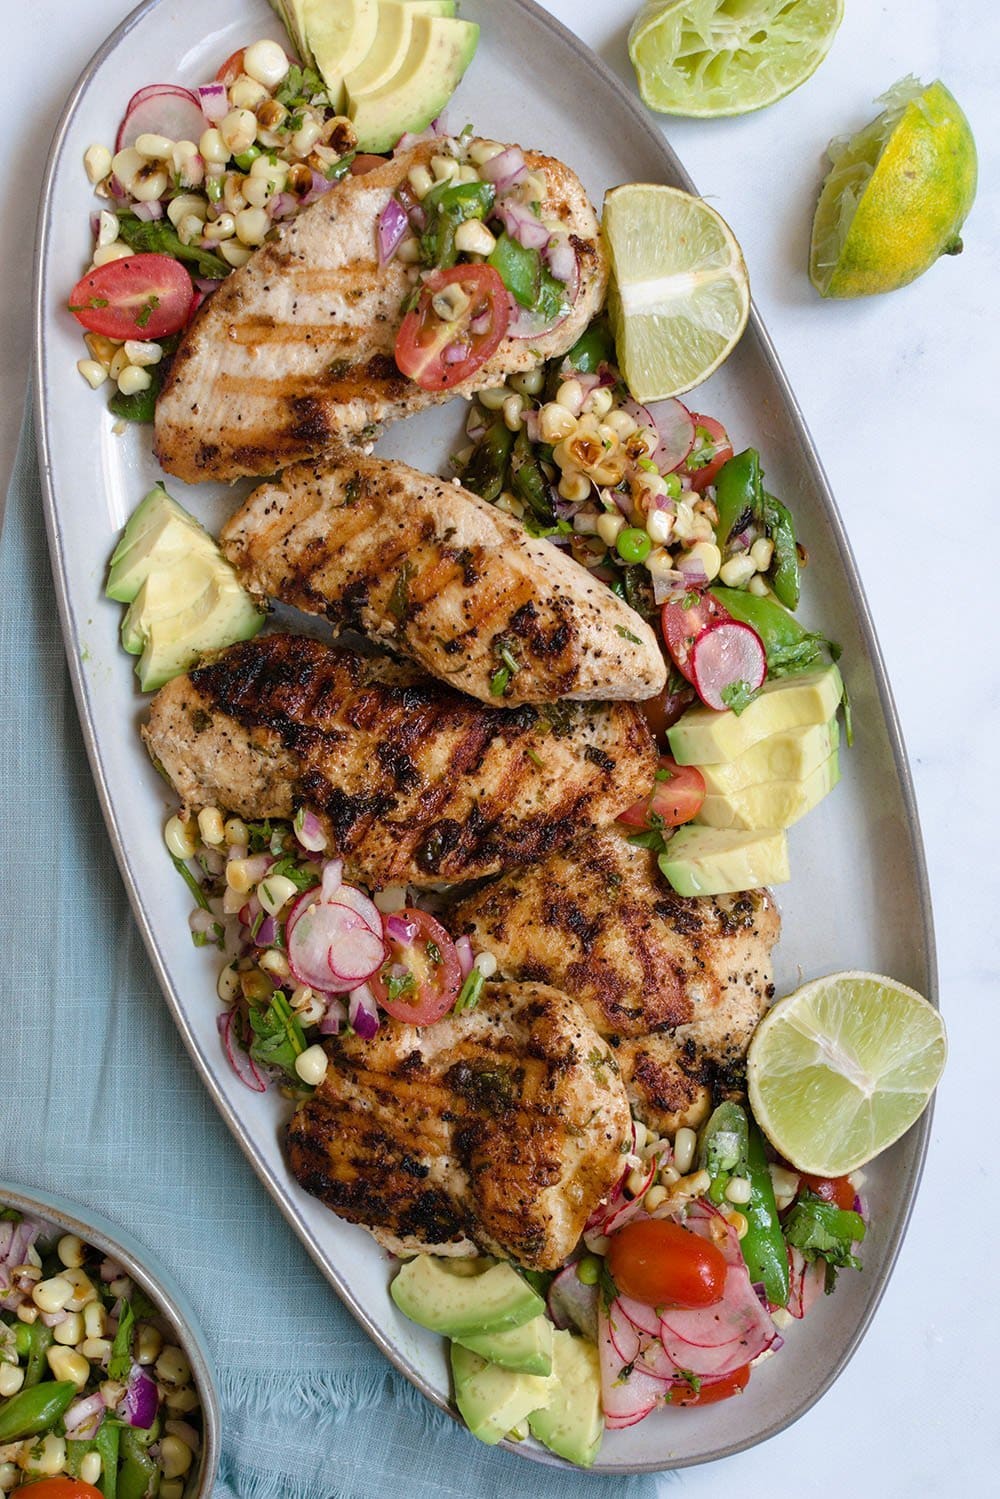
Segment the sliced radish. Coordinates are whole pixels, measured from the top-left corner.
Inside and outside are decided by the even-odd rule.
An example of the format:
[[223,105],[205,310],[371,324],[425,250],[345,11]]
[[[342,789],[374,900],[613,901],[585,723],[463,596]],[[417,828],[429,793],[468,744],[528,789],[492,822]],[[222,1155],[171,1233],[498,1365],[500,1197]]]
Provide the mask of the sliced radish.
[[760,636],[748,625],[734,620],[713,625],[697,637],[691,649],[690,660],[694,684],[701,699],[710,708],[722,711],[730,705],[727,699],[739,684],[746,684],[752,692],[761,686],[766,676],[766,652]]
[[825,1292],[826,1270],[825,1262],[819,1259],[809,1263],[798,1248],[791,1247],[789,1251],[790,1265],[790,1292],[786,1309],[796,1319],[802,1319]]
[[171,84],[154,84],[140,89],[129,102],[116,139],[116,152],[132,146],[140,135],[148,133],[162,136],[171,141],[188,140],[197,144],[208,123],[197,96],[180,86]]
[[598,1335],[597,1286],[587,1285],[580,1281],[575,1263],[571,1263],[556,1275],[549,1288],[547,1301],[549,1314],[557,1327],[561,1329],[573,1328],[580,1332],[592,1342],[596,1342]]
[[659,1337],[659,1319],[654,1308],[628,1297],[619,1296],[614,1305],[629,1322],[641,1333],[653,1338]]
[[364,983],[382,964],[386,954],[380,913],[368,897],[355,887],[339,884],[330,899],[323,899],[321,891],[314,888],[301,896],[291,910],[286,925],[286,939],[289,965],[297,982],[324,993],[348,993]]
[[630,399],[624,403],[624,410],[642,426],[652,427],[659,435],[659,444],[650,456],[653,463],[661,473],[673,471],[685,460],[695,442],[695,424],[688,409],[676,398],[641,405]]
[[644,1344],[645,1340],[637,1328],[624,1313],[616,1299],[609,1308],[607,1315],[608,1333],[611,1343],[621,1362],[622,1367],[629,1366],[635,1362]]
[[613,1429],[622,1429],[637,1423],[664,1400],[669,1382],[637,1367],[624,1365],[612,1339],[608,1316],[602,1304],[598,1311],[598,1346],[601,1370],[602,1406],[608,1426]]

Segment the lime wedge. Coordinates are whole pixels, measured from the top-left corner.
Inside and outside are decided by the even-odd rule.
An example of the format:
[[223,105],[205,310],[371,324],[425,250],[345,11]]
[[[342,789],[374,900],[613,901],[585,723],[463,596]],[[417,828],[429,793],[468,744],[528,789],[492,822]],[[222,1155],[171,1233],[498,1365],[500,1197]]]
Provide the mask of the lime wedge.
[[977,186],[977,153],[969,122],[951,94],[939,81],[926,86],[910,76],[897,84],[878,100],[886,106],[881,115],[851,139],[831,141],[827,153],[832,165],[818,201],[812,232],[809,276],[822,296],[853,297],[894,290],[916,279],[943,254],[957,254],[963,246],[958,234],[972,206]]
[[774,1005],[758,1026],[748,1051],[748,1096],[754,1114],[775,1149],[799,1170],[826,1177],[842,1176],[859,1167],[891,1145],[919,1118],[940,1078],[946,1060],[946,1036],[940,1015],[923,996],[891,979],[867,973],[845,972],[812,981]]
[[748,317],[750,301],[749,283],[740,247],[728,226],[705,201],[668,186],[636,183],[614,188],[605,198],[602,225],[613,272],[608,301],[619,366],[633,397],[641,403],[679,395],[706,379],[728,355],[740,337]]
[[843,0],[650,0],[639,13],[629,32],[629,51],[644,103],[658,112],[701,117],[736,115],[760,109],[784,97],[811,76],[828,52],[843,16]]

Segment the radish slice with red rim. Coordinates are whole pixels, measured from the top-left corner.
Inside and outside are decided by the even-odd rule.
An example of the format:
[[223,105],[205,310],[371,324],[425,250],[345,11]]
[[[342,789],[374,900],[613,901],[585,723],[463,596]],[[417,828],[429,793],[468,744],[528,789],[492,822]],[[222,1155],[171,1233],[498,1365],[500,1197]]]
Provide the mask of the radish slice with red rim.
[[141,134],[161,135],[171,141],[187,140],[197,144],[208,123],[198,98],[191,92],[177,85],[167,84],[154,84],[139,90],[130,100],[117,134],[116,152],[132,146]]
[[339,885],[330,899],[324,899],[315,887],[299,898],[289,915],[286,925],[286,938],[289,966],[297,982],[324,993],[347,993],[357,988],[375,973],[384,960],[386,954],[380,913],[368,897],[351,885]]
[[629,398],[622,408],[641,426],[653,427],[659,437],[659,442],[650,459],[661,473],[671,472],[684,462],[695,442],[695,424],[688,409],[676,397],[642,405]]
[[635,1365],[631,1368],[624,1364],[611,1336],[608,1315],[602,1303],[598,1309],[598,1347],[601,1371],[601,1399],[607,1425],[612,1429],[621,1429],[636,1424],[665,1399],[669,1382]]
[[701,700],[710,708],[722,711],[734,705],[743,706],[751,693],[761,687],[766,675],[766,652],[760,636],[747,624],[731,620],[713,625],[696,638],[691,648],[690,661],[694,684]]

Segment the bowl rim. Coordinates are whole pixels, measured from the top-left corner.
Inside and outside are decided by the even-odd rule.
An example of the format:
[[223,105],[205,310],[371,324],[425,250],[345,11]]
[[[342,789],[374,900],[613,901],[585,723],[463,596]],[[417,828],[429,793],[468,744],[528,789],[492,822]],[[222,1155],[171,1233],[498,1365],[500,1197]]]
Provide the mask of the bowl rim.
[[118,1260],[171,1323],[190,1362],[202,1409],[202,1445],[198,1485],[191,1499],[210,1499],[219,1464],[221,1422],[218,1395],[207,1349],[193,1311],[181,1289],[172,1287],[173,1276],[126,1230],[95,1212],[59,1195],[0,1179],[0,1205],[14,1208],[27,1216],[39,1217],[103,1251],[108,1256]]

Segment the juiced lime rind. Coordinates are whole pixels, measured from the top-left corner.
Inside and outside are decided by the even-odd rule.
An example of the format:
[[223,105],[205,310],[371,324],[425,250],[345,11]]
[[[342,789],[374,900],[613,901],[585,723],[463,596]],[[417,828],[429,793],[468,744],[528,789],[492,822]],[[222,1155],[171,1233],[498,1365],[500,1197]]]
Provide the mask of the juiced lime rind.
[[643,101],[657,112],[694,117],[738,115],[758,110],[786,96],[812,75],[829,51],[843,15],[843,0],[711,0],[650,0],[635,19],[629,33],[629,51]]
[[975,199],[978,171],[975,143],[966,116],[948,90],[938,80],[926,87],[912,77],[903,80],[881,98],[887,108],[852,139],[832,141],[827,151],[833,165],[821,192],[813,224],[810,254],[810,279],[823,296],[849,298],[898,289],[919,277],[944,253],[953,253],[962,247],[958,235]]
[[613,273],[607,303],[620,364],[632,395],[640,402],[683,394],[707,378],[720,365],[740,337],[749,315],[749,284],[740,248],[728,226],[710,206],[682,191],[659,184],[628,184],[609,193],[605,199],[603,228]]
[[878,975],[850,972],[813,981],[777,1003],[759,1025],[748,1054],[747,1084],[751,1109],[776,1150],[799,1170],[833,1178],[853,1171],[896,1142],[920,1116],[940,1078],[948,1049],[939,1012],[914,990]]

